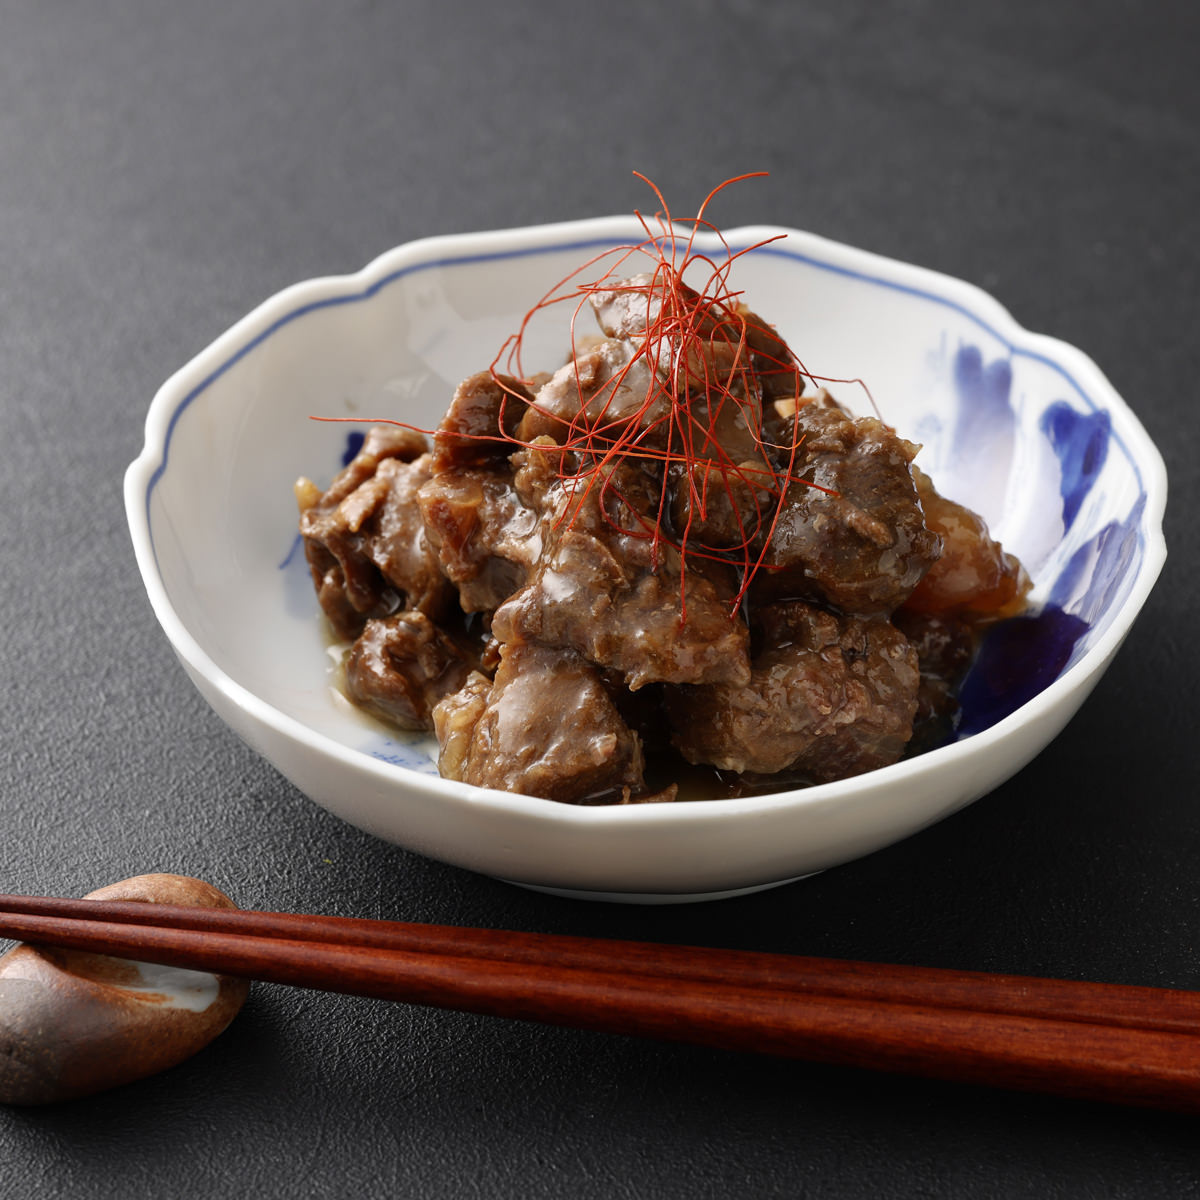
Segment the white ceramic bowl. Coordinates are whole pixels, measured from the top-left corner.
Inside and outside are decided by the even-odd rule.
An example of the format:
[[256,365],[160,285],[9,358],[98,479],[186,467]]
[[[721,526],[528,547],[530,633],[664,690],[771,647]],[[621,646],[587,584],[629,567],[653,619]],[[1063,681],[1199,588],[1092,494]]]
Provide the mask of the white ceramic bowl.
[[[1010,668],[1007,679],[983,666],[967,686],[968,736],[939,750],[851,780],[763,797],[622,807],[574,807],[439,779],[425,738],[388,734],[350,709],[331,686],[331,663],[297,536],[292,484],[303,473],[324,484],[340,465],[350,426],[310,421],[310,415],[395,418],[433,428],[459,379],[487,365],[528,308],[556,281],[605,246],[641,240],[633,219],[616,218],[421,241],[391,250],[356,274],[301,283],[268,300],[167,381],[150,405],[144,450],[126,473],[126,506],[137,558],[155,612],[189,676],[221,717],[311,799],[363,829],[430,857],[530,886],[615,900],[665,901],[716,897],[776,885],[860,856],[909,835],[990,791],[1030,761],[1073,715],[1110,661],[1144,602],[1166,556],[1161,530],[1166,488],[1164,463],[1139,423],[1088,357],[1058,341],[1026,332],[994,300],[970,285],[797,231],[750,227],[725,234],[736,249],[786,231],[787,237],[740,259],[732,279],[754,309],[776,325],[815,375],[866,380],[884,418],[925,447],[918,459],[943,492],[977,509],[1032,572],[1043,617],[1023,623],[995,654]],[[557,366],[569,344],[561,315],[531,332],[525,369]],[[832,385],[835,394],[861,412],[868,402],[856,385]]]

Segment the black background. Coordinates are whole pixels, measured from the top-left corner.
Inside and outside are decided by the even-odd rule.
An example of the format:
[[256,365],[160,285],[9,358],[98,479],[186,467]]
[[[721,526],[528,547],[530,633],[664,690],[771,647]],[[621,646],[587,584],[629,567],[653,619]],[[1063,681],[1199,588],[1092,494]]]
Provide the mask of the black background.
[[[550,5],[288,0],[166,5],[159,0],[1,0],[0,14],[0,634],[3,692],[0,877],[4,890],[74,894],[151,869],[198,875],[229,891],[241,905],[684,942],[1190,988],[1200,988],[1200,852],[1194,666],[1185,612],[1196,586],[1200,94],[1195,4],[867,2]],[[1171,481],[1166,571],[1119,657],[1072,725],[1017,779],[948,821],[887,851],[787,888],[711,906],[639,909],[552,899],[427,861],[358,833],[309,803],[222,726],[183,677],[143,595],[125,527],[120,485],[156,386],[262,298],[301,278],[349,271],[409,238],[654,208],[634,168],[656,179],[676,211],[691,212],[714,183],[747,170],[771,174],[724,193],[710,214],[723,224],[786,223],[962,277],[991,290],[1025,326],[1069,340],[1096,359],[1163,449]],[[1175,1197],[1200,1194],[1200,1126],[1189,1118],[879,1076],[258,986],[228,1033],[178,1069],[119,1091],[47,1110],[0,1110],[0,1193],[6,1196]]]

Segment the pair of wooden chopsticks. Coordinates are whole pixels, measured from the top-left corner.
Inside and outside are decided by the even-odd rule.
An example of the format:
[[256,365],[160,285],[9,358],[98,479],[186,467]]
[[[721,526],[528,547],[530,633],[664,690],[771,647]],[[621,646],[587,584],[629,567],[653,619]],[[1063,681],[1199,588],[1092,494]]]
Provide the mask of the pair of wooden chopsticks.
[[1138,1105],[1200,1111],[1200,993],[724,950],[317,916],[8,895],[0,897],[0,936],[289,985],[629,1035],[643,1036],[942,1079]]

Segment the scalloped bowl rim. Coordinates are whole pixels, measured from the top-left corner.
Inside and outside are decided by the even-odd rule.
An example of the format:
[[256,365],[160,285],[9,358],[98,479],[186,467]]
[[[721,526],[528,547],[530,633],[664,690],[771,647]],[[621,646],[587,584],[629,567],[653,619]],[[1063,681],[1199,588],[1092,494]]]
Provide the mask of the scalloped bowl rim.
[[353,274],[322,276],[296,283],[269,297],[178,370],[158,389],[146,416],[144,446],[127,470],[124,483],[125,503],[136,558],[155,615],[180,659],[249,716],[285,738],[311,747],[385,784],[401,783],[467,806],[481,805],[570,826],[646,828],[688,821],[720,822],[786,807],[803,807],[835,801],[871,782],[919,780],[1013,737],[1021,728],[1049,713],[1073,692],[1090,687],[1116,652],[1153,587],[1167,553],[1161,528],[1168,484],[1163,459],[1139,421],[1090,357],[1064,341],[1024,329],[994,297],[966,281],[799,230],[777,225],[746,226],[724,231],[725,241],[739,245],[785,234],[792,257],[818,252],[821,265],[893,286],[951,305],[1010,345],[1059,369],[1080,390],[1108,405],[1145,489],[1145,552],[1136,577],[1106,629],[1085,654],[1043,690],[993,726],[960,741],[861,776],[812,787],[749,797],[624,806],[577,806],[445,780],[373,758],[305,725],[262,699],[220,669],[178,616],[158,571],[149,523],[150,495],[167,466],[171,430],[192,399],[225,370],[270,336],[275,328],[307,307],[367,298],[397,274],[417,265],[563,248],[573,243],[629,240],[639,228],[629,217],[609,217],[413,240],[385,252]]

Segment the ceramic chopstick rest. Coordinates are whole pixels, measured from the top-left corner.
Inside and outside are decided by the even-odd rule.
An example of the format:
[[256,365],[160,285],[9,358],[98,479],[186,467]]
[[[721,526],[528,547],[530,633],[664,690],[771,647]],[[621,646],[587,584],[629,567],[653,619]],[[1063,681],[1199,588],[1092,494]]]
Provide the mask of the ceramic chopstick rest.
[[[179,1063],[204,1047],[226,1028],[242,1007],[250,984],[245,980],[55,947],[20,944],[0,958],[0,1103],[34,1106],[84,1096],[145,1077]],[[127,879],[90,893],[86,899],[139,901],[224,908],[237,907],[221,891],[197,879],[169,874],[150,874]]]

